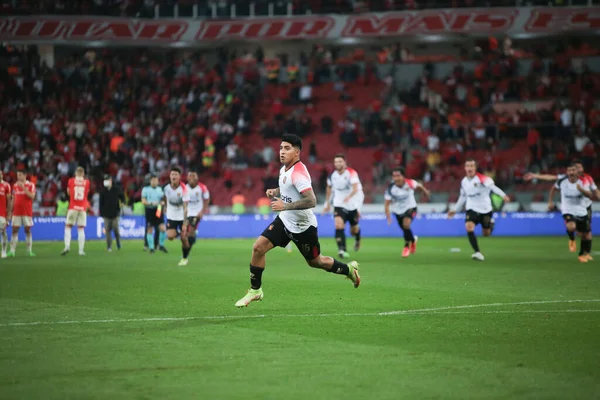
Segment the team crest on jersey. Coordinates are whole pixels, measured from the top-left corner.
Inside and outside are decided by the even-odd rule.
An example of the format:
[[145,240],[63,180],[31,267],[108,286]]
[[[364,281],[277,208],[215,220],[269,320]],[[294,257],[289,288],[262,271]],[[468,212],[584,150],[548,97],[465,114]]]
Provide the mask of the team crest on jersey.
[[271,230],[275,227],[274,226],[272,223],[268,228],[269,231],[273,231]]
[[284,176],[283,181],[284,185],[286,183],[287,177],[288,176]]
[[478,187],[478,183],[474,183],[474,187]]

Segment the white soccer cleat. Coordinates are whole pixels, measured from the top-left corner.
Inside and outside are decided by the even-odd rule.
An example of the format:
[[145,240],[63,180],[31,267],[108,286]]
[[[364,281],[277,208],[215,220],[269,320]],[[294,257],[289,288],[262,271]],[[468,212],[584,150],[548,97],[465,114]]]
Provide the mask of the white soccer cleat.
[[255,290],[253,289],[249,289],[246,295],[235,303],[235,307],[242,308],[242,307],[246,307],[252,302],[256,301],[260,301],[264,298],[264,294],[262,288],[260,288]]
[[189,261],[188,259],[183,259],[183,258],[179,261],[178,266],[187,266]]
[[1,254],[0,258],[4,259],[7,258],[7,254],[6,251],[2,251]]
[[472,257],[473,260],[484,261],[484,256],[479,252],[477,252],[473,254]]
[[79,256],[85,256],[86,255],[85,252],[81,251],[77,254],[79,254]]

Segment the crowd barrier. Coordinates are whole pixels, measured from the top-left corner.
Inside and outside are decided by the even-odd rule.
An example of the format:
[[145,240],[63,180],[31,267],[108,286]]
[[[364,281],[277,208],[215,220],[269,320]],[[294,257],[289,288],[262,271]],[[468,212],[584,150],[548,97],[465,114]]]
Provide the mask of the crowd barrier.
[[[563,220],[559,213],[517,213],[495,213],[496,224],[494,235],[499,236],[545,236],[564,235],[565,231]],[[207,215],[198,227],[198,236],[204,238],[253,238],[259,235],[275,216],[251,215]],[[413,232],[422,237],[455,237],[464,235],[464,213],[457,214],[453,219],[449,220],[444,213],[431,213],[417,216],[413,224]],[[361,223],[362,237],[399,237],[402,233],[395,220],[388,226],[385,215],[380,213],[362,215]],[[34,217],[33,238],[37,240],[57,241],[63,240],[65,217]],[[120,218],[120,231],[122,238],[133,239],[143,239],[145,228],[144,217],[128,216]],[[85,230],[87,240],[101,239],[105,238],[103,218],[89,216]],[[334,237],[334,224],[332,215],[317,215],[320,237]],[[600,213],[593,213],[593,225],[600,225]],[[24,241],[24,233],[21,229],[19,238]]]

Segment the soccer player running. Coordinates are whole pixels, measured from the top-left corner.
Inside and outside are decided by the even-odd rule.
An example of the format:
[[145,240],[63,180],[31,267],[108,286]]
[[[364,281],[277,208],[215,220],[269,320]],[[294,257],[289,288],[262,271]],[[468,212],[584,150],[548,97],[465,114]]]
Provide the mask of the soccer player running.
[[26,237],[27,253],[30,257],[36,256],[32,251],[32,235],[31,228],[33,225],[33,200],[35,196],[36,189],[34,184],[26,179],[27,178],[26,171],[20,169],[17,173],[17,180],[13,187],[14,205],[12,220],[12,234],[10,248],[8,256],[12,257],[16,257],[16,249],[18,241],[18,235],[21,225],[24,229]]
[[142,188],[141,200],[145,207],[146,231],[146,240],[150,253],[153,254],[157,245],[160,252],[169,253],[164,246],[166,236],[166,230],[162,214],[162,207],[164,196],[164,192],[162,187],[158,186],[159,181],[157,176],[153,175],[150,178],[150,185]]
[[280,147],[280,160],[283,165],[280,171],[278,188],[266,190],[267,196],[272,199],[271,208],[279,214],[257,239],[253,246],[250,267],[250,288],[245,296],[235,303],[235,307],[244,307],[255,301],[263,300],[262,277],[266,263],[266,253],[275,247],[284,247],[292,240],[310,267],[323,269],[328,272],[345,276],[352,281],[356,289],[360,284],[360,277],[358,272],[359,264],[355,261],[345,264],[330,257],[321,255],[317,227],[317,221],[312,209],[316,204],[316,198],[311,185],[311,178],[306,167],[300,160],[300,154],[302,147],[302,141],[298,136],[290,134],[284,134]]
[[349,257],[346,246],[345,228],[345,224],[349,222],[351,234],[355,237],[355,242],[354,251],[358,251],[360,247],[361,233],[359,223],[360,214],[359,209],[364,199],[364,195],[359,177],[355,170],[347,167],[345,156],[341,154],[334,155],[334,165],[335,171],[328,177],[327,184],[326,196],[323,213],[329,212],[331,204],[330,200],[333,192],[333,198],[335,229],[335,235],[338,248],[338,254],[341,259]]
[[502,197],[505,202],[509,202],[510,198],[499,188],[495,185],[492,179],[476,171],[476,162],[472,158],[465,161],[465,169],[466,175],[461,182],[460,196],[454,210],[448,211],[448,217],[451,218],[460,210],[466,205],[466,216],[465,225],[470,244],[475,252],[471,257],[475,260],[483,261],[484,257],[480,251],[477,239],[474,232],[476,225],[481,223],[483,236],[491,236],[493,225],[493,209],[490,196],[490,191]]
[[186,187],[189,194],[188,217],[189,229],[188,227],[187,237],[190,247],[188,255],[196,241],[197,230],[198,226],[209,206],[210,194],[206,186],[198,180],[198,173],[194,170],[189,170],[187,177],[187,183]]
[[389,185],[384,195],[385,203],[385,212],[388,224],[389,226],[392,222],[390,208],[392,210],[400,227],[404,233],[405,245],[402,253],[402,257],[406,257],[416,252],[416,246],[418,237],[414,235],[411,229],[411,223],[417,213],[417,204],[414,195],[415,190],[421,190],[427,197],[431,193],[421,184],[414,180],[406,178],[404,172],[404,168],[395,168],[392,172],[393,183]]
[[6,229],[11,218],[12,212],[13,201],[11,187],[9,183],[3,180],[3,174],[0,169],[0,223],[1,245],[1,258],[7,258],[8,237]]
[[70,250],[72,227],[77,224],[79,255],[85,255],[84,249],[85,243],[85,229],[87,220],[88,197],[90,188],[90,184],[89,180],[85,178],[85,169],[80,166],[76,168],[75,177],[70,178],[68,182],[67,191],[69,198],[69,205],[66,219],[64,235],[64,242],[65,246],[61,254],[63,256],[67,254]]
[[592,199],[593,193],[591,190],[584,188],[584,182],[578,175],[578,170],[575,164],[568,165],[566,176],[562,177],[555,183],[554,188],[560,191],[561,195],[561,209],[567,230],[570,234],[570,237],[577,232],[581,238],[580,250],[578,258],[580,262],[586,263],[592,259],[590,255],[592,240],[590,222],[588,215],[586,198]]
[[184,266],[188,265],[188,257],[190,249],[190,245],[187,237],[189,221],[188,220],[188,213],[189,193],[185,184],[181,180],[181,169],[178,167],[172,167],[170,171],[170,183],[164,187],[164,193],[166,202],[167,232],[167,237],[170,241],[176,238],[179,233],[182,245],[182,258],[178,264],[180,266]]
[[[600,191],[590,175],[585,173],[582,162],[578,160],[573,160],[572,163],[575,167],[577,171],[577,175],[582,182],[582,187],[587,190],[591,191],[595,195],[597,199],[600,199]],[[556,175],[550,174],[545,174],[527,173],[524,177],[525,181],[530,181],[534,179],[545,181],[557,181],[566,178],[567,174],[560,174]],[[583,201],[588,214],[588,218],[591,231],[592,215],[592,210],[593,198],[584,197]],[[567,234],[569,238],[568,247],[570,252],[576,252],[577,248],[574,231],[569,231],[567,228]],[[556,189],[557,191],[556,185],[552,185],[549,193],[548,206],[549,211],[554,209],[554,203],[553,201]],[[591,254],[588,258],[592,261]]]

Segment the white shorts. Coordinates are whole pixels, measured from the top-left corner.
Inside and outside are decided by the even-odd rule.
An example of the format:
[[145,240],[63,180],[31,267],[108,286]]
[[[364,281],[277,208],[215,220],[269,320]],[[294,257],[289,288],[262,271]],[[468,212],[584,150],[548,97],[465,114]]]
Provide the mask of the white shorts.
[[12,223],[13,227],[19,227],[23,226],[25,227],[29,227],[33,226],[33,218],[30,216],[13,216],[12,219]]
[[7,221],[5,217],[0,216],[0,230],[4,230],[6,227],[6,225]]
[[66,218],[66,224],[68,225],[80,227],[85,227],[87,222],[87,213],[84,211],[72,210],[68,210]]

